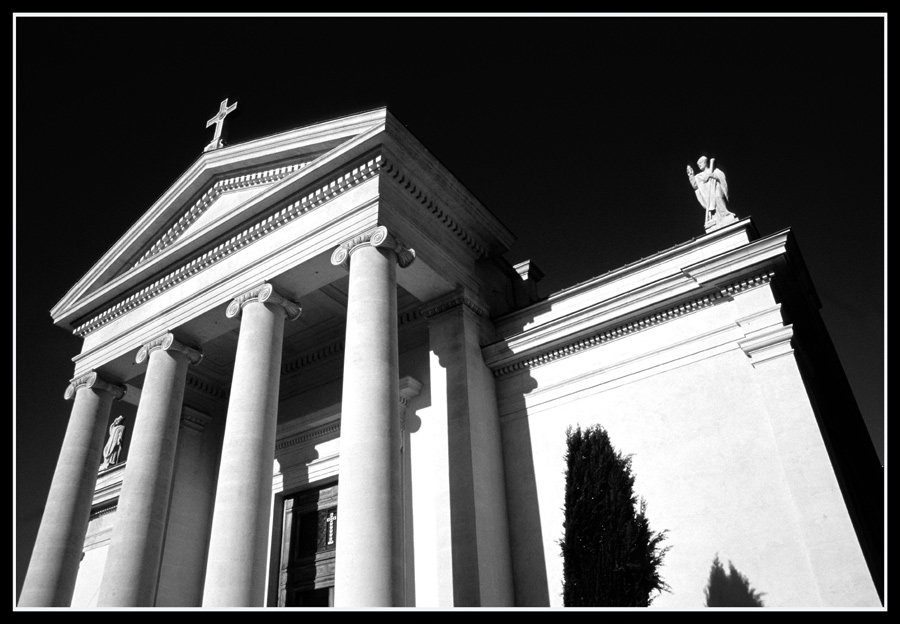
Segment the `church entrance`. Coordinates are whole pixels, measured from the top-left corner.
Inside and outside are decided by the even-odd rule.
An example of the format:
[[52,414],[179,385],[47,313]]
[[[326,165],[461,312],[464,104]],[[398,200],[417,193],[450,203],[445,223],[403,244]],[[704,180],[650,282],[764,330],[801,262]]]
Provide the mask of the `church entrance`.
[[333,607],[334,592],[335,550],[337,538],[337,484],[324,487],[305,491],[284,500],[283,528],[279,583],[278,607]]

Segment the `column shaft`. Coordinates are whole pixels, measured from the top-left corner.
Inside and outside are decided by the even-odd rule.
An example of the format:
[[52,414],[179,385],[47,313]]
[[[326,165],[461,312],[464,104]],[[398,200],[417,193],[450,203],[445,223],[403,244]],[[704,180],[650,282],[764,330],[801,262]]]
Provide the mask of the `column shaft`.
[[244,304],[228,409],[213,517],[203,601],[203,607],[258,607],[264,604],[268,537],[272,500],[272,483],[285,309],[276,303],[254,301]]
[[392,606],[393,511],[394,505],[393,471],[399,469],[398,411],[399,407],[399,364],[397,334],[396,268],[397,258],[394,252],[381,247],[363,246],[353,251],[350,267],[349,297],[345,349],[341,427],[339,521],[335,575],[335,607],[369,607]]
[[136,418],[126,470],[98,599],[98,606],[121,607],[141,607],[154,606],[174,465],[176,447],[189,358],[182,353],[159,348],[151,351]]
[[114,395],[104,389],[86,386],[77,389],[68,426],[49,492],[47,502],[18,604],[22,607],[68,607],[71,603],[84,544],[98,471],[102,456],[104,436]]

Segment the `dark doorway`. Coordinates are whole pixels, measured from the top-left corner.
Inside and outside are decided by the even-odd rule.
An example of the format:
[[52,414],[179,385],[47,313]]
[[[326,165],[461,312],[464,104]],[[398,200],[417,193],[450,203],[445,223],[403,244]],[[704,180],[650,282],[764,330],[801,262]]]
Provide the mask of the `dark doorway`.
[[281,553],[278,606],[289,607],[333,607],[335,558],[335,550],[337,539],[337,484],[302,492],[284,500],[283,527],[283,540]]

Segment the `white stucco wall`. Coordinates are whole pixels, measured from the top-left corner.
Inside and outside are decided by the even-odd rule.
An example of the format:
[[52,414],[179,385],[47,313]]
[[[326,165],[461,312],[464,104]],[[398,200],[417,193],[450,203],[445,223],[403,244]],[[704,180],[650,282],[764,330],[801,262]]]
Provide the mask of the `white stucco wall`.
[[84,555],[80,564],[71,606],[76,608],[81,607],[96,607],[111,535],[115,522],[116,511],[112,511],[94,517],[90,520],[85,541]]
[[710,568],[716,554],[727,567],[729,560],[763,596],[765,606],[794,608],[880,606],[791,352],[756,367],[735,341],[737,324],[732,319],[745,315],[748,300],[756,306],[774,304],[766,288],[603,345],[498,380],[515,573],[517,604],[540,604],[544,595],[551,606],[562,606],[562,562],[558,540],[563,537],[566,427],[603,425],[617,450],[632,457],[636,493],[646,500],[651,529],[668,531],[662,576],[672,590],[655,599],[653,607],[703,607]]

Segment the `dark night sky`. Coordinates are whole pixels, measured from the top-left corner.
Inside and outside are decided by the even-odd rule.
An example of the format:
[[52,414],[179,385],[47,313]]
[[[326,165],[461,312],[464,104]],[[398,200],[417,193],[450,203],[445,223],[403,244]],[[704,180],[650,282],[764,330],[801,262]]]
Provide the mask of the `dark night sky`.
[[195,160],[213,135],[204,125],[225,97],[240,104],[227,123],[230,144],[385,106],[519,238],[508,260],[532,259],[546,272],[545,295],[701,235],[703,215],[686,180],[685,166],[707,153],[728,176],[732,210],[752,218],[763,236],[792,227],[822,303],[822,313],[882,461],[884,457],[885,381],[885,21],[881,17],[719,18],[396,18],[233,17],[41,18],[14,19],[14,389],[14,467],[17,587],[21,585],[71,407],[62,397],[82,341],[53,325],[48,311]]

